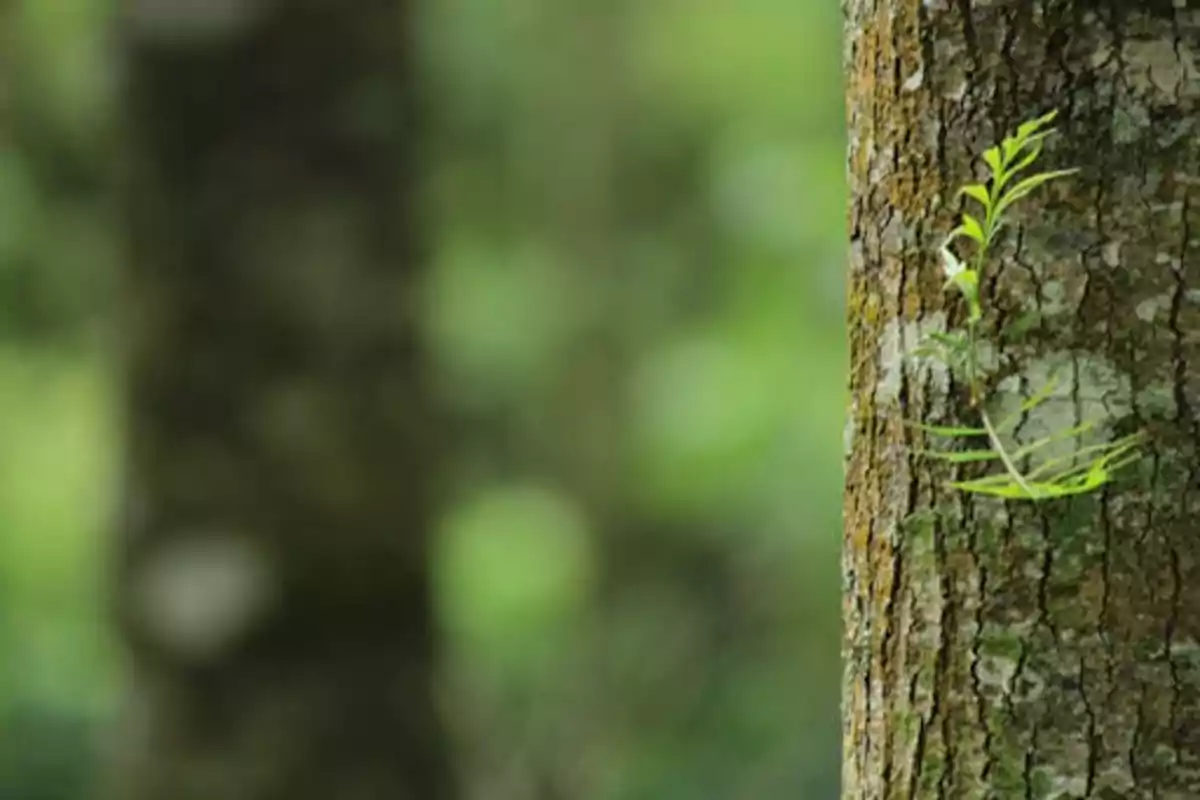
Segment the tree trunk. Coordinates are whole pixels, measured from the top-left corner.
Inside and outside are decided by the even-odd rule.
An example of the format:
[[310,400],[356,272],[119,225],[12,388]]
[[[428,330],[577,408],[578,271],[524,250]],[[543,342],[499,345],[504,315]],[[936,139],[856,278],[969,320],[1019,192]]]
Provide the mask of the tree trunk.
[[[844,798],[1192,798],[1200,796],[1200,159],[1200,13],[1193,2],[846,0],[851,202],[850,331],[853,369],[845,507]],[[1115,432],[1144,428],[1151,436],[1145,457],[1125,479],[1096,494],[1043,503],[983,501],[945,487],[946,474],[913,453],[923,445],[902,420],[972,420],[960,386],[943,370],[905,358],[921,334],[961,322],[957,299],[943,291],[937,249],[962,207],[954,191],[983,174],[975,157],[1018,124],[1056,107],[1062,113],[1039,168],[1081,167],[1079,175],[1049,184],[1025,200],[983,280],[999,371],[1014,376],[994,390],[991,402],[1004,406],[1040,387],[1051,368],[1065,365],[1063,388],[1026,424],[1069,428],[1078,416],[1105,417]]]
[[134,666],[123,759],[118,762],[118,796],[132,800],[330,800],[438,800],[452,795],[432,689],[435,652],[427,573],[434,443],[416,332],[420,239],[414,201],[416,182],[412,8],[394,0],[254,2],[244,1],[141,0],[127,5],[127,115],[132,144],[127,205],[132,242],[126,279],[128,492],[118,569],[117,610]]

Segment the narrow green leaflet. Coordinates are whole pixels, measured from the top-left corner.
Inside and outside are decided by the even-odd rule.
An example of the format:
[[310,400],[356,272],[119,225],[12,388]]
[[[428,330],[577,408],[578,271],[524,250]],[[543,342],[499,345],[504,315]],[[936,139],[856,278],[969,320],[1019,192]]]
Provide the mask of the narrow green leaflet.
[[1073,174],[1079,170],[1071,169],[1037,174],[1022,180],[1012,187],[1000,200],[997,205],[997,214],[1001,214],[1016,201],[1028,195],[1035,189],[1051,180]]
[[1019,125],[1017,131],[1016,138],[1023,140],[1026,139],[1034,133],[1057,118],[1058,113],[1058,109],[1053,109],[1042,116],[1033,120],[1027,121]]
[[985,209],[990,208],[992,204],[992,200],[987,187],[981,184],[972,184],[963,187],[958,194],[965,195],[977,201],[983,205]]
[[986,237],[983,226],[977,219],[969,214],[963,213],[963,221],[960,229],[964,235],[982,245],[986,243]]
[[978,437],[987,435],[987,430],[983,428],[943,426],[939,426],[916,422],[906,423],[910,426],[931,434],[950,438],[967,437]]
[[918,454],[943,460],[952,463],[963,463],[1000,460],[1002,454],[993,450],[964,450],[962,451],[918,451]]
[[1003,174],[1003,162],[1000,147],[993,147],[983,153],[983,158],[986,164],[991,168],[993,175],[997,176]]
[[1050,379],[1039,391],[1022,403],[1020,407],[996,424],[997,429],[1003,430],[1017,421],[1024,415],[1033,410],[1047,400],[1058,386],[1057,375],[1052,375]]

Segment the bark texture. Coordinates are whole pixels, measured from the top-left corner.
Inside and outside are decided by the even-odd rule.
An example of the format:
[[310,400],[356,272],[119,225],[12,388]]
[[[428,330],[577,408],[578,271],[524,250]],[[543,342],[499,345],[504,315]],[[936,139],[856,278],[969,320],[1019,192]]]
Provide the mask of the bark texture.
[[[1092,0],[846,0],[851,253],[849,322],[853,359],[845,505],[844,798],[1194,798],[1200,796],[1200,106],[1200,13],[1195,2]],[[937,246],[956,221],[958,187],[984,175],[976,156],[1022,121],[1060,108],[1059,135],[1051,140],[1039,166],[1083,170],[1025,199],[984,280],[996,346],[992,403],[1010,407],[1060,366],[1066,379],[1051,403],[1025,419],[1020,435],[1070,426],[1080,417],[1106,417],[1113,433],[1145,428],[1152,436],[1147,456],[1125,479],[1102,493],[1041,505],[981,501],[942,487],[947,474],[912,455],[919,443],[901,420],[969,421],[962,389],[944,370],[905,358],[923,334],[961,321],[955,299],[942,291]]]
[[125,288],[128,347],[128,493],[118,569],[118,613],[134,666],[117,795],[128,800],[329,800],[439,800],[451,796],[441,730],[433,699],[434,644],[426,566],[435,448],[416,328],[419,229],[414,209],[416,113],[410,4],[393,0],[213,0],[140,0],[126,4],[127,118],[132,141],[127,208],[132,239]]

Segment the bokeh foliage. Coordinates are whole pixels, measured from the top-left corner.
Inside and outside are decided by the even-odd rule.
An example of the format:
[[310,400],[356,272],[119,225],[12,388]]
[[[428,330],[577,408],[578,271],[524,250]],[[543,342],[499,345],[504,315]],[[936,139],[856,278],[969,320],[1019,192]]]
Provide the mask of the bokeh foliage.
[[[439,0],[422,12],[431,136],[427,151],[431,262],[425,307],[443,406],[453,421],[444,517],[434,566],[447,646],[444,702],[455,723],[460,768],[471,800],[652,800],[834,798],[838,772],[839,539],[843,392],[843,128],[839,14],[836,4],[771,0],[591,4],[580,0]],[[114,519],[118,443],[110,322],[120,313],[109,288],[119,241],[107,182],[113,158],[115,72],[107,2],[15,0],[0,16],[0,438],[0,798],[71,800],[90,796],[89,774],[116,698],[117,657],[104,629],[105,538]]]

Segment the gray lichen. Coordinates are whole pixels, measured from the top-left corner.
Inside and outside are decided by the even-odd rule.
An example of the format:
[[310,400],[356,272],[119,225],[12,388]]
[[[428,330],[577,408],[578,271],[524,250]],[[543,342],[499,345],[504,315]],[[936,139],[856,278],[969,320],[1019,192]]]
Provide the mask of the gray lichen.
[[950,374],[946,364],[936,359],[914,359],[915,352],[931,333],[944,333],[947,329],[947,317],[943,311],[935,311],[915,321],[890,320],[884,327],[880,340],[878,356],[881,374],[874,394],[876,406],[888,407],[898,402],[903,380],[907,370],[911,371],[910,379],[920,381],[931,381],[936,390],[944,394],[948,389]]

